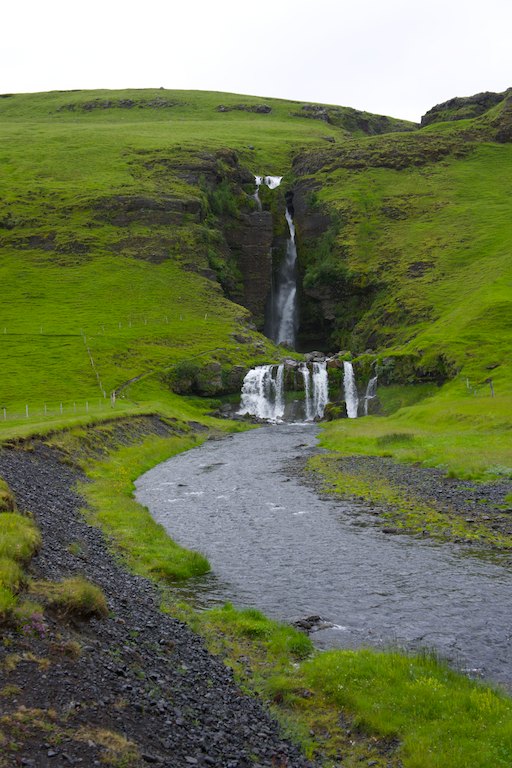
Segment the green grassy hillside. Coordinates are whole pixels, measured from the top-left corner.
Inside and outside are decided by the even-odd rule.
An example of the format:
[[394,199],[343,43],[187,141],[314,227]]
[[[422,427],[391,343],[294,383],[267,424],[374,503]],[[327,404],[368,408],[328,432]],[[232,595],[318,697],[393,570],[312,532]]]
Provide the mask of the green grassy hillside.
[[[43,408],[57,410],[63,400],[69,412],[74,402],[93,404],[130,379],[197,356],[245,365],[274,355],[266,341],[247,328],[248,312],[225,300],[209,266],[215,261],[219,238],[203,178],[214,184],[237,163],[247,173],[289,174],[292,154],[304,146],[323,144],[326,136],[347,134],[347,130],[307,116],[299,103],[223,94],[146,90],[142,91],[60,92],[0,97],[0,217],[1,279],[0,340],[3,364],[0,404],[10,414]],[[405,125],[387,118],[378,118],[385,127]],[[353,121],[354,110],[345,110]],[[344,112],[337,110],[338,124]]]

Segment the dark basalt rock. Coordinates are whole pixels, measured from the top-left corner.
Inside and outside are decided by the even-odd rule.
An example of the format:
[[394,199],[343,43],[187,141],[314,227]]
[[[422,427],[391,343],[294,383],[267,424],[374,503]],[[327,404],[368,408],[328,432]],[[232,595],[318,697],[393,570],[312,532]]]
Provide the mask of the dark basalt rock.
[[421,121],[421,128],[436,122],[455,121],[477,117],[483,114],[504,100],[505,93],[483,92],[467,97],[456,97],[433,107],[422,116]]
[[271,213],[267,211],[242,214],[233,227],[226,229],[226,239],[229,247],[236,259],[241,273],[243,286],[243,294],[240,298],[240,303],[251,311],[258,326],[263,326],[266,302],[271,289],[272,273],[273,218]]
[[139,223],[151,225],[162,225],[179,224],[183,222],[186,215],[198,222],[201,221],[203,215],[201,201],[197,199],[184,199],[166,195],[156,198],[138,195],[117,195],[99,201],[95,207],[98,218],[117,226],[126,226],[133,223]]
[[263,104],[257,105],[237,104],[239,105],[219,105],[215,110],[222,113],[233,111],[242,111],[251,113],[262,114],[268,114],[272,112],[272,108],[268,105]]

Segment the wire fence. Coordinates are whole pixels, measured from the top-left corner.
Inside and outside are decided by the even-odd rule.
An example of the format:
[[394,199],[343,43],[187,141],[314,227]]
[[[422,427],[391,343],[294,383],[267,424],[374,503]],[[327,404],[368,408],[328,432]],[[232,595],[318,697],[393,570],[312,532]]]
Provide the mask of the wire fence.
[[63,417],[69,417],[73,415],[95,415],[108,412],[116,407],[116,397],[106,397],[100,398],[93,397],[89,399],[64,400],[55,402],[48,402],[41,404],[19,404],[0,406],[0,423],[16,421],[27,421],[53,419]]

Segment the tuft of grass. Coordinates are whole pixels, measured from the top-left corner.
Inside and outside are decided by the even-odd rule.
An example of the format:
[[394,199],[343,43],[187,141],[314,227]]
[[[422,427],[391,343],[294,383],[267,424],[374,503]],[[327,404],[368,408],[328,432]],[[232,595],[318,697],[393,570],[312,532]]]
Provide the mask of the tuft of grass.
[[13,493],[12,492],[6,482],[0,478],[0,513],[7,512],[14,512],[16,509],[16,505]]
[[73,733],[73,740],[87,743],[91,742],[102,749],[102,762],[116,768],[128,768],[132,765],[139,764],[140,758],[139,750],[135,744],[119,733],[108,729],[83,726]]
[[108,607],[104,593],[99,587],[81,576],[74,576],[57,583],[51,582],[34,582],[31,586],[32,591],[44,597],[50,606],[56,609],[66,617],[72,617],[82,619],[88,619],[94,617],[102,618],[108,616]]
[[41,536],[39,531],[34,524],[29,518],[18,513],[3,513],[1,517],[0,538],[0,558],[7,557],[21,563],[27,563],[41,545]]
[[0,516],[0,622],[10,618],[17,604],[17,594],[26,581],[23,568],[39,548],[41,544],[41,534],[31,519],[16,512],[2,512]]
[[405,443],[410,443],[414,441],[414,436],[409,433],[405,433],[393,432],[395,433],[390,433],[379,436],[376,439],[376,444],[379,446],[385,446],[394,445],[398,443],[402,444]]

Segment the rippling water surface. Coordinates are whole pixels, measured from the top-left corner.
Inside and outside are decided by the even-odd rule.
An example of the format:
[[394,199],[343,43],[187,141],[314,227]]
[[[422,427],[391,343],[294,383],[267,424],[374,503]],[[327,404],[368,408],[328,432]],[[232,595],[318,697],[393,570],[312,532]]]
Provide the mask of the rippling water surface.
[[313,640],[320,647],[398,646],[409,649],[430,648],[460,667],[512,686],[512,626],[510,606],[512,574],[501,567],[461,554],[452,547],[402,536],[392,537],[382,533],[362,506],[319,499],[315,492],[287,475],[282,466],[315,450],[317,428],[310,425],[280,425],[258,429],[211,442],[160,464],[137,480],[137,497],[177,542],[207,554],[214,573],[194,582],[193,589],[197,603],[207,605],[230,600],[238,606],[258,607],[270,616],[286,621],[316,613],[338,626],[314,633]]

